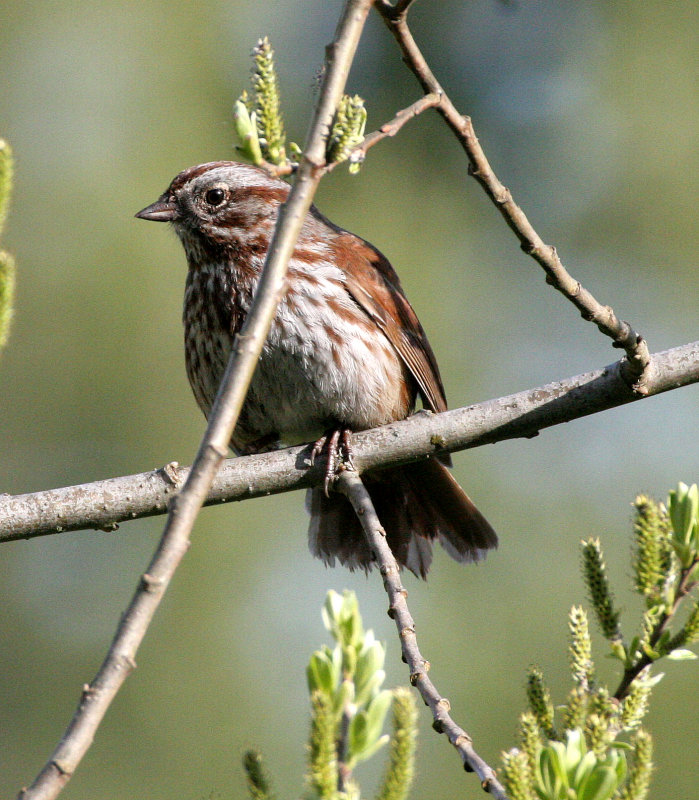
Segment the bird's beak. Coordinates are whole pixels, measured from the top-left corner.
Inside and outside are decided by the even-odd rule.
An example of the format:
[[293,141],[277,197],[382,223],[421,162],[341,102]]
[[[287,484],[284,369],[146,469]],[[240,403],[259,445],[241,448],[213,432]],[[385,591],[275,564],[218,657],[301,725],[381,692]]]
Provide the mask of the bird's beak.
[[138,212],[135,216],[141,219],[153,221],[168,222],[174,221],[178,216],[178,212],[177,207],[174,201],[165,196],[160,198],[155,202]]

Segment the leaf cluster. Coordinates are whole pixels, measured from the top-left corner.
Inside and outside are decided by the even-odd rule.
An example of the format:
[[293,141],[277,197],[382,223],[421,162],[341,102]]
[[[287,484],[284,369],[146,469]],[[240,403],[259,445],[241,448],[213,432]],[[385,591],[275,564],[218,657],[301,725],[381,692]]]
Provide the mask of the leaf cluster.
[[[502,773],[511,800],[643,800],[647,797],[652,769],[652,736],[640,726],[648,708],[652,688],[663,678],[662,674],[651,676],[651,665],[660,658],[693,659],[695,654],[683,646],[699,639],[699,603],[692,593],[696,587],[699,570],[699,490],[681,483],[670,493],[667,507],[641,495],[635,501],[633,569],[635,590],[646,599],[639,632],[628,644],[624,638],[599,539],[591,538],[582,543],[582,569],[592,608],[613,657],[622,662],[624,671],[615,694],[597,683],[587,613],[580,605],[572,608],[569,615],[569,655],[572,686],[565,704],[556,710],[539,667],[529,668],[527,690],[529,709],[520,717],[519,746],[502,755]],[[683,600],[693,599],[684,623],[673,633],[671,627]],[[628,733],[628,743],[618,738]]]
[[[322,612],[323,620],[335,643],[333,647],[324,646],[312,654],[306,671],[311,702],[311,729],[309,739],[309,765],[306,780],[306,800],[360,800],[360,788],[353,775],[353,769],[390,742],[388,763],[377,800],[405,800],[412,782],[417,724],[417,714],[413,697],[408,689],[383,690],[385,649],[375,638],[371,630],[364,630],[355,593],[347,591],[342,595],[329,591]],[[273,794],[258,753],[251,752],[245,755],[244,763],[251,800],[271,800]],[[389,709],[392,709],[392,733],[390,737],[382,732]]]
[[[285,128],[282,116],[279,83],[274,60],[274,52],[268,39],[264,37],[258,41],[252,52],[253,64],[251,76],[251,92],[243,91],[235,103],[233,116],[237,142],[236,149],[244,157],[256,165],[265,167],[278,174],[287,174],[295,169],[301,156],[301,149],[296,143],[290,142],[287,147]],[[351,173],[357,173],[363,160],[363,153],[356,149],[363,139],[367,115],[363,99],[357,95],[352,96],[342,95],[326,144],[326,163],[339,163],[349,159]]]
[[[629,675],[663,657],[675,660],[692,660],[697,656],[685,646],[699,640],[699,600],[694,593],[699,581],[699,489],[696,484],[689,486],[680,482],[676,489],[669,493],[667,505],[660,504],[644,495],[636,497],[634,526],[635,542],[634,573],[636,590],[644,598],[646,607],[642,617],[640,633],[627,644],[621,642],[613,654],[622,660]],[[691,600],[690,608],[683,624],[677,625],[676,621],[681,605],[686,600]]]

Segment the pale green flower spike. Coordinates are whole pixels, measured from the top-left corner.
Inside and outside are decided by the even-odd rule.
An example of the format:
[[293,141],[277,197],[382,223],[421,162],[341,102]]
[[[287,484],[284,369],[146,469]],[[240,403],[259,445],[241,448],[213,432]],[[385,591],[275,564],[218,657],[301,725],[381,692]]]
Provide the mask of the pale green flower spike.
[[583,689],[591,689],[593,682],[594,670],[587,614],[581,606],[574,606],[571,610],[569,616],[569,627],[571,638],[571,643],[569,648],[571,671],[574,682]]
[[529,766],[527,756],[516,748],[502,754],[502,774],[504,787],[510,800],[536,800],[537,796],[534,791],[533,776]]
[[664,507],[644,495],[639,495],[635,500],[636,518],[634,524],[634,529],[636,544],[636,557],[634,562],[637,590],[646,596],[647,605],[654,605],[662,599],[667,575],[671,566],[670,526]]
[[250,750],[245,753],[243,759],[243,764],[246,774],[249,793],[251,800],[275,800],[275,796],[272,792],[267,774],[263,764],[261,754],[256,751]]
[[640,728],[632,739],[634,754],[633,763],[629,771],[628,781],[619,795],[619,800],[647,800],[650,784],[650,779],[653,767],[652,759],[653,747],[651,734]]
[[528,669],[527,684],[527,696],[531,710],[537,720],[539,726],[547,737],[553,738],[555,734],[553,726],[554,714],[554,710],[549,691],[544,683],[543,674],[539,667],[533,666]]
[[238,143],[236,148],[240,154],[256,165],[267,163],[284,166],[288,164],[285,149],[285,133],[280,108],[280,96],[274,61],[274,53],[268,40],[266,36],[257,42],[252,54],[254,64],[251,77],[252,93],[244,91],[234,105],[233,121]]
[[4,140],[0,138],[0,235],[2,234],[8,211],[12,186],[14,162],[11,149],[9,144]]
[[309,745],[309,766],[307,781],[314,794],[312,795],[322,800],[334,800],[337,796],[338,770],[335,743],[335,715],[331,707],[330,699],[321,691],[316,691],[311,694],[312,721]]
[[286,137],[280,107],[280,95],[274,60],[274,52],[266,36],[258,41],[253,51],[254,67],[252,77],[252,84],[255,94],[255,107],[257,131],[261,146],[267,160],[276,165],[286,163],[285,142]]
[[584,576],[587,584],[591,602],[600,625],[603,635],[612,642],[620,641],[622,637],[619,625],[620,612],[615,609],[612,595],[609,585],[604,557],[599,539],[591,539],[583,543],[583,562]]
[[406,800],[414,777],[414,766],[417,732],[417,708],[413,693],[405,687],[399,687],[393,691],[392,713],[393,719],[393,732],[391,736],[389,755],[389,762],[377,800]]

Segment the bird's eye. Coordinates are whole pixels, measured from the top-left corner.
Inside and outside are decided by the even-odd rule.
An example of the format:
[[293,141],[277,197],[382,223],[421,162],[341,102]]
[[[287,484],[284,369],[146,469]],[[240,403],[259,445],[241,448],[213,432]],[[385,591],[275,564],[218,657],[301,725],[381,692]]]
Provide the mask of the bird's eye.
[[221,188],[213,188],[208,190],[205,194],[205,200],[207,204],[213,207],[216,207],[221,205],[225,199],[226,195],[225,191]]

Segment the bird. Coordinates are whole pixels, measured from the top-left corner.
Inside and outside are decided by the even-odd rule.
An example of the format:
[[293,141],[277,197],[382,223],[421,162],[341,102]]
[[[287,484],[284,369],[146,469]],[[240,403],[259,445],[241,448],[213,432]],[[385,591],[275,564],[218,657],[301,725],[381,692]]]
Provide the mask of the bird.
[[[244,455],[311,441],[311,456],[327,451],[329,464],[334,466],[333,450],[351,458],[350,434],[406,418],[415,411],[418,397],[424,409],[437,413],[447,410],[445,392],[434,352],[389,260],[369,242],[333,223],[311,205],[290,260],[283,293],[230,442],[234,453]],[[290,185],[263,169],[234,161],[213,161],[180,171],[160,198],[136,214],[139,219],[170,223],[183,245],[188,266],[183,305],[185,368],[197,403],[208,418],[235,338],[250,308],[280,208],[288,196]],[[429,569],[435,539],[458,562],[477,562],[499,542],[492,527],[450,473],[450,455],[439,454],[417,462],[368,473],[363,478],[398,564],[425,579]],[[305,504],[310,513],[309,542],[310,551],[332,567],[336,560],[350,569],[371,569],[374,558],[348,499],[319,485],[308,490]]]

